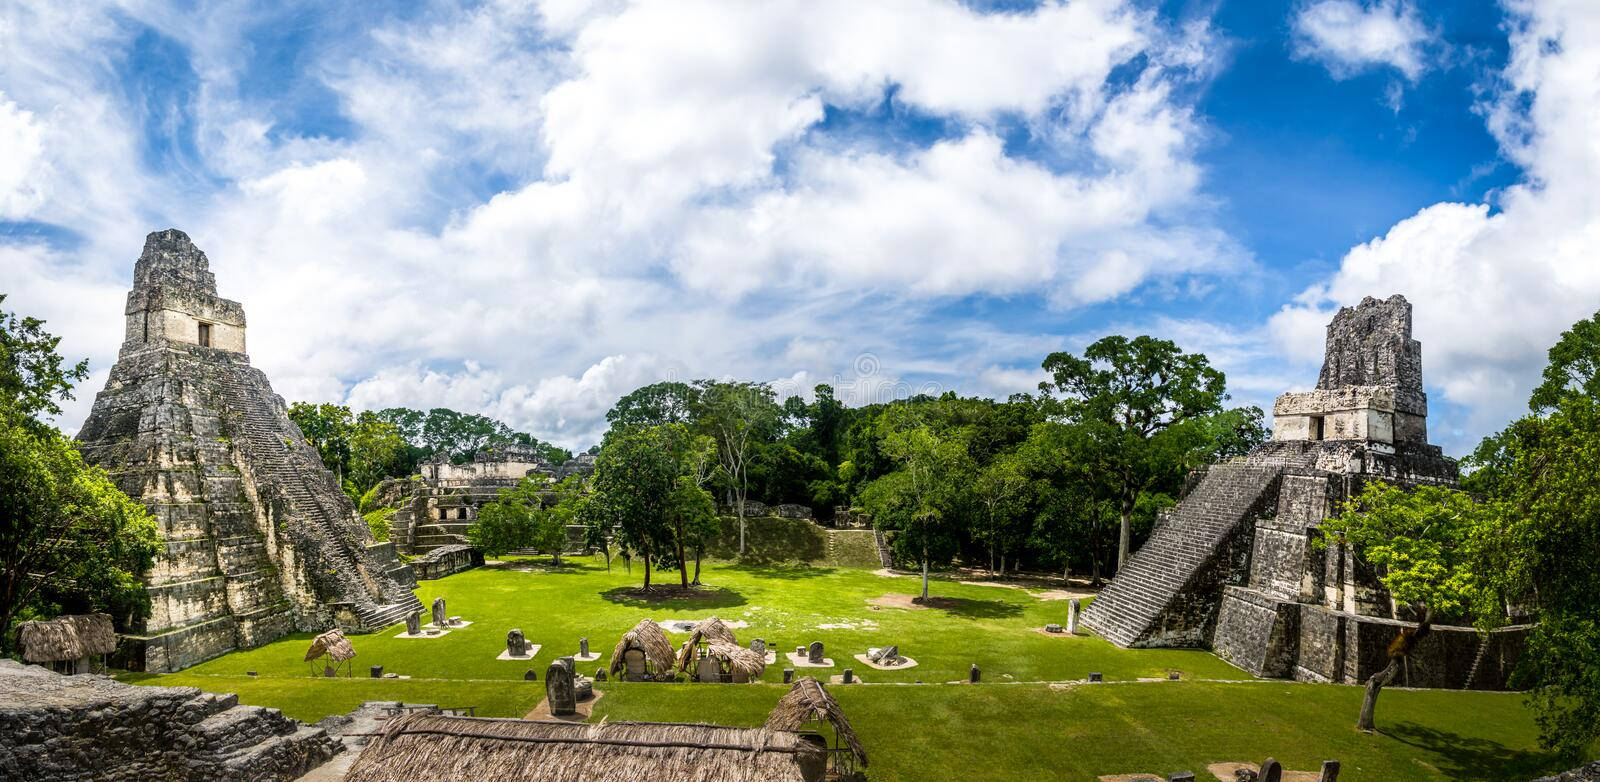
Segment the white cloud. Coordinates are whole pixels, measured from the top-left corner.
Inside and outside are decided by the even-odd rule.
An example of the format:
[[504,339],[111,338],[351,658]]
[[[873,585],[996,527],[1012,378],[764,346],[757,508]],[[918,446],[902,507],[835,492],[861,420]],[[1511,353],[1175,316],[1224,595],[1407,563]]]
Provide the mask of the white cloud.
[[1428,48],[1437,38],[1421,20],[1415,8],[1404,0],[1319,0],[1301,7],[1294,19],[1294,52],[1296,56],[1321,62],[1335,78],[1345,78],[1370,68],[1388,66],[1400,71],[1408,80],[1415,82],[1428,67]]
[[[281,102],[241,87],[257,53],[243,30],[285,27],[281,9],[238,1],[177,8],[161,3],[23,4],[0,25],[0,137],[26,150],[0,166],[0,209],[77,232],[81,244],[7,246],[8,307],[71,322],[62,349],[107,367],[117,350],[121,298],[144,232],[176,225],[210,254],[222,294],[245,303],[252,357],[288,399],[339,400],[366,407],[447,405],[488,413],[575,448],[592,444],[616,395],[660,377],[731,376],[782,379],[796,387],[834,380],[859,396],[918,391],[924,383],[982,391],[1020,377],[1043,355],[1032,335],[989,334],[978,357],[954,360],[928,335],[972,328],[932,312],[951,297],[1041,292],[1062,309],[1107,301],[1147,286],[1248,269],[1250,256],[1214,225],[1194,147],[1204,131],[1191,106],[1216,44],[1203,22],[1175,29],[1123,0],[1048,1],[1031,13],[984,14],[952,1],[715,3],[687,0],[509,3],[435,4],[371,28],[352,18],[326,20],[339,46],[315,45],[291,58],[295,77],[330,89],[351,132],[327,134],[285,120]],[[148,25],[186,49],[197,87],[179,108],[194,117],[192,170],[148,164],[144,107],[126,85],[128,45]],[[821,126],[828,107],[847,116],[914,115],[945,128],[936,141]],[[883,363],[866,378],[852,364],[869,351]],[[83,406],[62,417],[69,429],[82,419]]]
[[1307,289],[1272,320],[1272,330],[1284,336],[1286,352],[1300,356],[1321,356],[1322,329],[1335,305],[1352,305],[1367,295],[1405,294],[1414,305],[1414,331],[1423,344],[1425,380],[1443,399],[1466,407],[1467,418],[1437,422],[1432,431],[1445,433],[1445,444],[1457,453],[1470,449],[1477,439],[1520,414],[1546,360],[1546,352],[1565,328],[1600,309],[1600,144],[1600,116],[1593,108],[1600,104],[1600,7],[1580,2],[1538,4],[1512,3],[1511,57],[1503,75],[1505,90],[1485,109],[1505,154],[1524,168],[1527,180],[1498,194],[1496,209],[1487,204],[1439,203],[1423,209],[1389,229],[1385,235],[1350,250],[1332,277]]

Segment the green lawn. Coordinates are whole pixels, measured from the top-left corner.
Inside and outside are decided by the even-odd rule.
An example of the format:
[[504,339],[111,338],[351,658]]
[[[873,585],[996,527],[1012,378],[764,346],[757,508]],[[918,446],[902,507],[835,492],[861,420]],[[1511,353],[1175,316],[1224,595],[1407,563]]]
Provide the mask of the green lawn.
[[[423,603],[443,595],[450,612],[474,623],[437,640],[394,639],[404,626],[354,638],[358,678],[373,664],[414,678],[408,680],[328,679],[311,676],[302,658],[310,635],[298,635],[169,675],[125,677],[132,681],[239,693],[242,702],[276,707],[293,717],[313,721],[375,699],[477,707],[481,716],[522,716],[543,698],[543,684],[521,681],[530,664],[494,660],[513,626],[543,648],[531,666],[540,672],[557,655],[574,653],[581,635],[603,656],[639,618],[699,618],[712,614],[751,625],[736,631],[741,641],[763,636],[781,652],[820,639],[839,669],[852,666],[870,685],[834,688],[872,756],[871,779],[1085,778],[1121,772],[1168,772],[1225,760],[1257,761],[1272,754],[1292,768],[1313,769],[1326,757],[1345,762],[1345,779],[1515,779],[1562,766],[1537,750],[1533,722],[1518,695],[1432,691],[1386,691],[1379,709],[1380,736],[1364,736],[1351,729],[1361,693],[1357,687],[1269,682],[1137,682],[1179,670],[1186,679],[1248,680],[1250,676],[1204,651],[1124,650],[1093,637],[1046,637],[1033,628],[1065,620],[1065,601],[1044,601],[1022,590],[937,581],[933,592],[948,599],[944,607],[921,610],[872,609],[867,601],[890,592],[915,593],[918,580],[852,569],[707,566],[703,579],[717,591],[690,601],[648,602],[633,596],[640,577],[596,559],[578,559],[557,570],[540,561],[500,564],[421,584]],[[762,678],[773,687],[606,683],[595,717],[758,724],[782,693],[782,658]],[[891,642],[920,663],[907,671],[879,673],[853,661],[850,655]],[[1107,684],[1064,687],[1036,683],[1078,679],[1102,671]],[[943,684],[963,679],[974,661],[984,670],[984,683],[975,686]],[[919,681],[929,686],[879,686]],[[603,660],[581,666],[590,674]]]

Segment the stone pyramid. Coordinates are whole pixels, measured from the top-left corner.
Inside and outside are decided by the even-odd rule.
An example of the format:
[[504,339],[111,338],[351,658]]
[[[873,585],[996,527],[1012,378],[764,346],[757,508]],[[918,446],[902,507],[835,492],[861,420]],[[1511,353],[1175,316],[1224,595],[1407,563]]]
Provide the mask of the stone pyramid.
[[78,437],[85,459],[108,470],[121,489],[151,508],[164,542],[146,579],[153,610],[149,618],[126,628],[120,662],[135,670],[174,671],[233,650],[259,645],[293,631],[322,631],[335,624],[357,631],[380,629],[421,608],[410,568],[399,562],[391,545],[374,543],[370,531],[286,411],[264,374],[250,365],[245,350],[246,321],[240,303],[220,298],[206,257],[181,230],[151,232],[135,265],[133,288],[127,299],[125,340],[110,375]]

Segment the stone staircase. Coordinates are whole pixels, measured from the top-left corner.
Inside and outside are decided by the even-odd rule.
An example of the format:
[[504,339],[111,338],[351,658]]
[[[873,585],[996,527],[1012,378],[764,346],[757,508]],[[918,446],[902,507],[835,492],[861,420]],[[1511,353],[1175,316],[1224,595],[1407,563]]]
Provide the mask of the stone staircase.
[[216,711],[192,726],[188,732],[196,743],[195,751],[189,758],[192,779],[238,779],[293,778],[319,765],[341,750],[341,745],[321,728],[302,724],[285,717],[276,709],[237,705],[237,696],[201,693],[197,700],[209,700]]
[[1214,464],[1173,511],[1170,520],[1158,527],[1144,546],[1133,553],[1110,584],[1102,590],[1083,615],[1084,624],[1119,646],[1201,646],[1215,617],[1218,595],[1231,577],[1242,570],[1250,549],[1254,518],[1272,506],[1281,470],[1276,466]]
[[375,580],[356,541],[340,530],[340,520],[346,509],[312,491],[313,481],[327,482],[326,492],[339,492],[329,476],[316,473],[322,469],[320,462],[302,467],[300,461],[316,461],[315,452],[290,440],[278,408],[248,375],[256,371],[246,366],[234,366],[217,378],[216,388],[233,420],[233,445],[241,450],[260,481],[270,482],[286,498],[295,516],[308,522],[302,529],[316,540],[315,547],[342,586],[340,596],[351,604],[362,625],[357,630],[377,630],[403,620],[410,612],[423,610],[420,602],[408,588],[385,579]]

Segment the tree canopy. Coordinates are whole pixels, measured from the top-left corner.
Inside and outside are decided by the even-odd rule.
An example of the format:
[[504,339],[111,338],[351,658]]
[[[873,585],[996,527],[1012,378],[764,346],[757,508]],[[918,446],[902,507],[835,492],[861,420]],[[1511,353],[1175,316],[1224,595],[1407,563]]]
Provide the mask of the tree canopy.
[[146,509],[118,489],[101,469],[86,464],[73,444],[37,416],[59,414],[59,400],[69,399],[73,384],[87,374],[84,362],[66,369],[55,350],[59,340],[43,330],[44,322],[0,311],[0,652],[8,651],[13,640],[12,625],[16,620],[68,612],[106,611],[123,627],[148,614],[149,604],[140,576],[151,566],[157,547],[157,527]]

